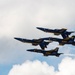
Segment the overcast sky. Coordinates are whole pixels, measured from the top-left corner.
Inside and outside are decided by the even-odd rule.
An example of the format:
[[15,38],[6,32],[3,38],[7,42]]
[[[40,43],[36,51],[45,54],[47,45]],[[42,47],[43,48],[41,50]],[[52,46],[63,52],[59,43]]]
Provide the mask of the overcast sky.
[[[64,67],[60,70],[60,66],[63,64],[65,64],[63,60],[65,60],[67,64],[68,59],[71,62],[75,62],[74,54],[75,52],[75,47],[71,45],[59,46],[58,43],[56,43],[54,42],[48,45],[48,49],[47,50],[53,49],[58,46],[60,48],[59,52],[62,52],[67,54],[69,53],[73,54],[73,57],[68,57],[63,55],[58,58],[56,57],[45,57],[41,55],[43,54],[38,54],[34,53],[26,52],[27,49],[38,48],[38,49],[41,47],[37,46],[33,46],[30,44],[25,44],[18,41],[13,38],[15,37],[19,37],[33,39],[45,37],[51,37],[49,36],[57,37],[52,34],[45,33],[36,29],[36,27],[53,28],[51,29],[59,28],[59,29],[63,28],[67,28],[69,32],[70,30],[74,31],[75,29],[75,1],[73,0],[0,0],[0,69],[1,75],[17,75],[17,72],[21,69],[15,69],[18,65],[19,64],[21,68],[22,65],[23,70],[27,73],[19,74],[22,75],[27,74],[27,75],[34,74],[33,71],[29,71],[30,73],[31,74],[28,74],[28,72],[28,71],[25,71],[25,65],[24,68],[22,64],[28,65],[28,70],[31,70],[31,69],[29,69],[29,65],[31,66],[32,64],[35,66],[37,62],[38,66],[40,64],[44,69],[45,67],[49,67],[48,71],[47,70],[47,68],[45,70],[45,71],[42,71],[39,69],[38,73],[34,73],[37,75],[39,75],[39,73],[45,75],[51,75],[49,74],[56,75],[63,75],[63,69]],[[72,74],[64,74],[65,75],[70,75],[75,74],[75,69],[74,70],[73,72],[72,70]],[[74,66],[69,63],[70,67],[72,68],[73,67],[74,69],[75,67],[75,64]],[[39,67],[37,66],[34,68],[36,69]],[[32,66],[32,70],[33,70],[34,70],[33,66]],[[48,72],[50,70],[52,71],[50,73]],[[16,67],[12,67],[15,65],[16,65]],[[56,36],[59,37],[61,38],[61,36]],[[45,64],[41,63],[44,62],[45,62]],[[47,72],[45,73],[44,73],[46,70]],[[58,73],[60,74],[56,74],[56,72]],[[71,36],[74,35],[73,33]],[[32,63],[30,64],[28,63]],[[66,73],[66,71],[64,72]]]

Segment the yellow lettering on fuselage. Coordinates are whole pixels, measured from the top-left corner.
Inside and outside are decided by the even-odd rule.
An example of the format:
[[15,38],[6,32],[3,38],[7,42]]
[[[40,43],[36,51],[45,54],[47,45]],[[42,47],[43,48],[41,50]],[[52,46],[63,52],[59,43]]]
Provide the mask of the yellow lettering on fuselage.
[[59,45],[63,46],[65,44],[61,43]]
[[46,52],[46,54],[51,54],[51,52]]
[[64,39],[63,40],[63,41],[67,41],[71,38],[68,37]]
[[54,35],[59,35],[61,33],[54,33]]
[[66,43],[68,41],[62,41],[62,43]]

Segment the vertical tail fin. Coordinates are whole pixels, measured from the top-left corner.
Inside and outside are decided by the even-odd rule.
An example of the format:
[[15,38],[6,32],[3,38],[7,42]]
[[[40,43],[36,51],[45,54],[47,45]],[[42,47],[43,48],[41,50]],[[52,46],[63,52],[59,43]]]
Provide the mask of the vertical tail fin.
[[70,38],[74,41],[75,37],[74,35]]
[[57,52],[58,52],[59,47],[57,47],[54,49],[56,53]]

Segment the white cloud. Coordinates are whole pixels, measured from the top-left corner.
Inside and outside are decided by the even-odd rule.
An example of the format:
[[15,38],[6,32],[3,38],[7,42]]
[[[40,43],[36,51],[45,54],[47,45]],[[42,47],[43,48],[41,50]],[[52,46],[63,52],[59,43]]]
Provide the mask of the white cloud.
[[59,69],[58,73],[55,75],[75,75],[75,59],[74,59],[67,57],[66,58],[62,60],[62,61],[59,65],[58,69]]
[[41,62],[37,60],[35,61],[31,62],[33,61],[27,61],[21,65],[14,65],[12,69],[11,70],[8,75],[54,75],[54,69],[51,65],[50,67],[46,62]]
[[71,57],[68,57],[64,58],[61,62],[58,67],[58,72],[57,70],[56,72],[54,67],[49,65],[45,62],[41,62],[38,60],[31,62],[33,61],[27,61],[20,65],[18,64],[19,65],[14,65],[12,69],[10,71],[8,75],[75,75],[75,59],[69,58]]

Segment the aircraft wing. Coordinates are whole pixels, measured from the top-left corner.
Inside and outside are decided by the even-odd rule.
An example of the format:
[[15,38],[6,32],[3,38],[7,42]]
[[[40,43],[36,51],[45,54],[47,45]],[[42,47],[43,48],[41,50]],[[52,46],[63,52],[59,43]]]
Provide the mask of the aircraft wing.
[[68,37],[68,35],[64,33],[60,35],[64,38],[64,39]]

